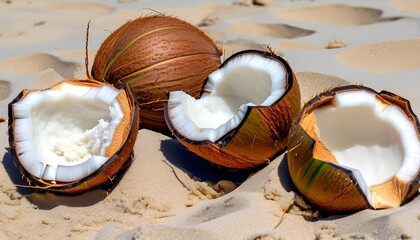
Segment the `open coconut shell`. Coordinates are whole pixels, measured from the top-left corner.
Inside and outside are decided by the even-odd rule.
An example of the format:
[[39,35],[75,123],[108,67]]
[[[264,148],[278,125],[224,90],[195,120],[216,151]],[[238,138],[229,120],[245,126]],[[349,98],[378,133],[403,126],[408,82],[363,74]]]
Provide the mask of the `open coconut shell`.
[[123,25],[111,34],[101,45],[96,55],[92,69],[92,75],[94,79],[105,81],[117,87],[125,83],[129,84],[137,96],[142,116],[140,122],[140,127],[163,132],[168,131],[163,114],[163,107],[167,92],[171,91],[182,90],[195,97],[199,96],[201,88],[207,76],[219,67],[221,52],[212,40],[203,32],[194,26],[177,18],[161,15],[138,18]]
[[320,94],[307,103],[294,123],[290,135],[288,145],[288,164],[290,175],[295,185],[304,197],[315,206],[326,211],[337,212],[355,211],[367,208],[379,209],[397,207],[408,201],[418,192],[420,172],[420,146],[419,121],[410,106],[409,101],[392,93],[385,91],[379,93],[367,87],[355,85],[336,88]]
[[[127,84],[118,90],[107,84],[93,80],[85,80],[67,79],[45,90],[34,89],[22,91],[9,105],[9,136],[10,152],[16,165],[30,186],[36,189],[43,189],[49,191],[68,193],[79,193],[98,186],[109,181],[131,157],[138,130],[139,115],[137,100]],[[73,145],[65,139],[75,138],[74,131],[86,132],[91,131],[90,140],[95,140],[94,144],[102,144],[98,155],[89,152],[82,161],[68,162],[62,158],[72,159],[81,152],[85,145],[90,144],[83,141]],[[109,122],[102,121],[102,126],[108,126],[107,130],[88,130],[86,125],[96,125],[103,116],[109,117]],[[114,113],[109,113],[114,106]],[[106,136],[105,131],[109,134],[112,136]],[[51,150],[51,146],[58,148]],[[111,118],[110,114],[114,114]]]
[[[204,85],[200,98],[196,100],[180,100],[185,94],[178,92],[170,92],[165,107],[165,118],[170,129],[176,137],[187,149],[216,164],[231,168],[252,168],[267,163],[275,156],[285,150],[289,131],[292,123],[300,109],[300,91],[296,78],[287,62],[282,58],[273,53],[254,50],[249,50],[235,53],[223,63],[220,68],[211,74]],[[228,114],[221,108],[232,99],[232,104],[226,104],[234,112],[227,118],[225,123],[221,122],[216,126],[203,127],[196,124],[192,118],[200,117],[211,125],[215,122],[221,121],[217,111],[223,115]],[[195,110],[206,109],[210,112],[216,112],[216,116],[207,117],[204,113],[190,112],[184,109],[198,101],[203,101],[206,106],[202,107],[198,106]],[[212,97],[217,100],[221,98],[222,102],[204,102]],[[273,92],[280,94],[273,97]],[[184,120],[176,120],[181,116]],[[235,103],[238,99],[243,102]]]

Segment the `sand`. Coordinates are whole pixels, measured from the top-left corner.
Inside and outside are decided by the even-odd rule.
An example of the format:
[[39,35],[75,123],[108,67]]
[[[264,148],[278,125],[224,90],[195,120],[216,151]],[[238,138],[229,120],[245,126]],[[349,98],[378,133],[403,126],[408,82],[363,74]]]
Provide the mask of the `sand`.
[[382,11],[378,9],[360,6],[356,6],[337,4],[326,4],[324,5],[307,7],[303,7],[286,9],[281,9],[277,11],[277,15],[281,18],[298,21],[335,25],[341,25],[345,26],[350,25],[358,25],[369,24],[377,22],[380,18]]
[[90,68],[97,49],[110,32],[130,19],[158,12],[179,17],[199,27],[211,36],[218,45],[224,48],[224,59],[235,52],[246,49],[265,50],[267,45],[290,63],[301,86],[302,104],[323,90],[348,84],[363,84],[378,90],[388,90],[409,99],[415,112],[420,113],[420,95],[418,91],[420,76],[420,8],[417,0],[349,1],[338,4],[331,0],[303,1],[193,1],[110,1],[95,1],[80,3],[62,0],[54,1],[32,1],[0,0],[0,133],[4,134],[0,139],[2,162],[0,169],[0,239],[416,239],[420,238],[420,203],[418,197],[400,208],[384,210],[366,210],[345,214],[327,214],[308,205],[295,189],[288,174],[285,155],[278,156],[262,169],[249,171],[228,171],[219,169],[188,151],[177,141],[159,133],[144,129],[140,130],[134,149],[134,159],[122,177],[114,179],[110,189],[96,189],[77,196],[66,196],[36,191],[19,186],[25,185],[8,152],[7,129],[8,105],[24,88],[46,88],[66,78],[85,78],[84,56],[86,24],[91,21],[89,42]]
[[361,69],[366,71],[380,74],[406,71],[420,68],[420,62],[418,57],[420,56],[420,38],[418,39],[409,39],[389,41],[368,43],[353,48],[336,55],[336,59],[340,62],[351,67]]

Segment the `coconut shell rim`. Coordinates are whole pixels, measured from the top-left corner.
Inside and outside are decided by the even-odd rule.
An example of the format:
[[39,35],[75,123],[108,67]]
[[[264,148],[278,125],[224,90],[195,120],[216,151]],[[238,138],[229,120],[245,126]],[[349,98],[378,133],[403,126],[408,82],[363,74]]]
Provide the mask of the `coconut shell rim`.
[[[412,109],[411,105],[409,100],[394,93],[385,90],[377,91],[372,88],[362,85],[352,84],[336,87],[320,93],[305,103],[300,112],[294,121],[292,125],[298,125],[301,127],[299,123],[303,116],[314,111],[318,106],[311,108],[317,103],[322,102],[324,98],[330,97],[334,97],[337,93],[344,92],[347,90],[352,91],[360,91],[358,90],[367,91],[373,93],[378,96],[385,95],[402,101],[407,104],[406,110],[412,115],[414,121],[413,125],[415,125],[418,134],[420,134],[420,125],[419,120],[417,116]],[[335,168],[344,172],[351,180],[356,182],[354,174],[352,170],[348,169],[336,164],[312,157],[314,159],[328,164]],[[358,183],[354,185],[365,202],[368,208],[373,209],[375,208],[367,201],[367,197],[363,191],[360,187]],[[414,186],[419,184],[420,180],[420,168],[417,175],[410,183],[407,191],[407,195],[414,187]],[[289,141],[288,139],[287,149],[287,153],[289,153]],[[312,137],[308,135],[309,138],[315,143],[315,141]],[[404,198],[401,203],[402,204],[408,199]],[[405,112],[400,106],[393,104]],[[418,191],[413,197],[420,194]],[[290,164],[289,156],[288,158],[288,164]],[[293,177],[292,181],[296,187]],[[321,103],[320,106],[326,103],[322,103]],[[298,189],[299,193],[301,191]]]
[[[72,193],[71,189],[76,187],[96,177],[107,168],[108,168],[110,164],[114,162],[124,150],[132,136],[136,131],[137,126],[136,120],[139,116],[138,103],[135,97],[133,91],[128,84],[123,84],[119,89],[125,91],[130,94],[130,98],[132,98],[133,106],[133,113],[131,119],[131,124],[129,133],[125,141],[117,152],[108,158],[106,162],[99,168],[92,173],[82,179],[70,182],[62,182],[52,183],[52,181],[43,181],[43,179],[34,176],[30,173],[23,167],[18,159],[17,153],[14,146],[14,136],[12,126],[14,119],[12,116],[13,107],[12,105],[18,101],[23,97],[25,90],[21,91],[17,97],[8,105],[9,111],[8,115],[9,119],[8,124],[9,146],[9,152],[12,156],[14,161],[14,165],[18,168],[22,175],[30,181],[30,186],[34,185],[35,190],[38,186],[39,189],[55,191],[59,192],[72,194],[76,194],[83,191],[83,189]],[[103,183],[93,186],[93,188],[103,184]],[[126,162],[130,157],[122,161]],[[84,82],[84,80],[75,80],[77,81]],[[63,81],[73,80],[72,79],[68,79]],[[37,184],[33,184],[33,182]]]
[[[251,49],[240,51],[232,55],[222,63],[218,69],[222,68],[232,59],[240,55],[247,54],[256,54],[261,55],[268,58],[273,58],[281,64],[284,68],[286,72],[286,80],[288,84],[282,96],[277,99],[274,103],[268,106],[247,106],[247,110],[240,124],[231,130],[226,133],[214,142],[209,140],[198,141],[190,139],[179,132],[178,129],[173,126],[171,119],[168,112],[168,100],[170,96],[171,92],[167,92],[167,99],[164,103],[164,118],[166,122],[169,129],[175,137],[183,141],[193,145],[197,145],[202,146],[211,144],[215,144],[221,147],[226,146],[235,136],[240,130],[243,125],[253,109],[259,109],[270,108],[277,104],[291,91],[294,86],[294,75],[292,70],[290,66],[285,59],[271,52],[257,50]],[[204,87],[208,80],[208,76],[203,84],[200,94],[199,100],[204,92]]]

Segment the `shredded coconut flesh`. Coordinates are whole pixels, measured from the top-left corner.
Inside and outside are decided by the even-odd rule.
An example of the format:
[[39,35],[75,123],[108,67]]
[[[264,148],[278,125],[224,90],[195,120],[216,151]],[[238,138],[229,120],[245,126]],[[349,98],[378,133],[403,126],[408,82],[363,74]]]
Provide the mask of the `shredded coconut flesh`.
[[94,88],[67,84],[59,90],[49,90],[31,92],[20,101],[14,104],[14,110],[16,118],[16,139],[19,143],[16,148],[19,152],[22,164],[28,172],[37,177],[49,180],[69,182],[77,180],[89,175],[101,167],[108,158],[104,155],[111,142],[116,127],[124,116],[117,100],[118,91],[108,86]]
[[195,99],[181,91],[171,92],[168,103],[169,114],[173,125],[180,133],[192,140],[199,141],[203,141],[208,140],[214,142],[239,125],[247,112],[249,106],[269,106],[276,102],[284,93],[287,86],[286,77],[286,71],[281,63],[272,59],[255,54],[245,54],[238,56],[226,63],[224,67],[217,70],[209,75],[202,95],[200,99]]
[[61,141],[58,141],[54,144],[52,152],[54,154],[59,158],[63,157],[63,160],[67,162],[81,162],[85,161],[93,155],[100,155],[100,151],[105,142],[109,142],[112,137],[112,133],[114,129],[109,122],[102,119],[100,119],[98,124],[91,129],[87,130],[83,133],[78,133],[68,137],[68,138]]
[[352,170],[360,186],[373,206],[373,200],[368,188],[383,183],[396,176],[406,181],[410,181],[416,176],[420,157],[420,144],[416,129],[405,114],[398,107],[385,104],[377,98],[375,94],[364,91],[337,93],[332,104],[315,110],[316,122],[318,129],[318,137],[333,154],[338,162],[342,167]]

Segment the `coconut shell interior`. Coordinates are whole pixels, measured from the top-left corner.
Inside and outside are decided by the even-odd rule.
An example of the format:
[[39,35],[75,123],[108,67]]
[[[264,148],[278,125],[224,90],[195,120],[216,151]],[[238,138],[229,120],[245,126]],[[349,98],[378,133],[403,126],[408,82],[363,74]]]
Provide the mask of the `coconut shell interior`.
[[[260,54],[275,61],[280,61],[286,70],[286,75],[287,86],[284,95],[270,106],[253,106],[249,107],[241,123],[236,127],[214,142],[210,141],[196,141],[183,134],[176,129],[172,123],[167,104],[165,106],[165,115],[169,128],[181,143],[191,151],[212,162],[225,167],[241,169],[253,168],[269,162],[275,156],[282,153],[286,148],[289,130],[300,109],[300,90],[296,78],[287,62],[283,59],[271,53],[250,50],[237,53],[229,58],[234,58],[241,54]],[[230,60],[228,58],[221,66],[222,67]]]
[[[91,174],[77,181],[67,182],[47,181],[41,178],[35,176],[30,173],[21,165],[18,152],[15,146],[14,126],[13,104],[25,97],[29,93],[33,91],[40,91],[36,89],[32,90],[23,90],[9,105],[9,128],[8,133],[9,137],[10,151],[16,165],[28,183],[36,189],[41,189],[50,191],[75,194],[82,192],[98,186],[107,182],[113,177],[130,158],[135,140],[137,135],[139,118],[138,107],[135,97],[128,85],[122,87],[117,99],[124,113],[124,117],[117,126],[116,134],[112,141],[111,145],[106,150],[106,155],[108,159],[101,167]],[[99,87],[105,84],[94,80],[83,80],[69,79],[61,82],[51,87],[51,89],[58,89],[65,84],[73,84],[81,86]]]
[[316,119],[314,115],[314,110],[322,106],[327,106],[337,93],[345,91],[358,91],[362,90],[377,94],[377,98],[385,104],[397,106],[405,113],[417,130],[417,136],[419,133],[419,129],[418,119],[411,109],[408,100],[391,93],[385,91],[378,93],[371,89],[366,87],[355,85],[336,88],[321,94],[314,98],[306,104],[297,118],[292,128],[288,145],[288,163],[290,174],[294,183],[304,197],[317,207],[326,211],[341,212],[353,211],[368,208],[384,208],[397,207],[410,199],[418,192],[419,186],[419,180],[420,171],[417,172],[417,177],[410,182],[403,181],[396,176],[383,183],[369,188],[375,204],[370,204],[365,194],[352,171],[340,166],[332,153],[319,138],[317,134]]
[[[292,129],[288,144],[288,168],[294,184],[300,192],[311,204],[320,209],[332,212],[340,212],[353,211],[368,208],[370,206],[359,188],[354,184],[356,180],[351,172],[342,168],[338,168],[327,161],[321,160],[314,157],[318,142],[309,135],[301,125],[295,124]],[[321,157],[326,156],[328,157],[332,155],[317,154]]]

